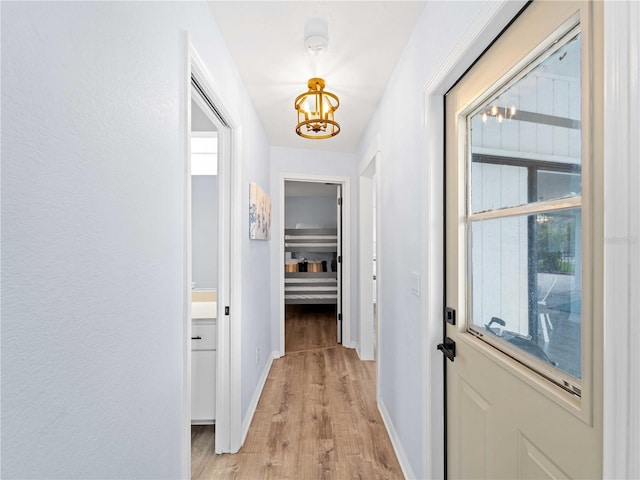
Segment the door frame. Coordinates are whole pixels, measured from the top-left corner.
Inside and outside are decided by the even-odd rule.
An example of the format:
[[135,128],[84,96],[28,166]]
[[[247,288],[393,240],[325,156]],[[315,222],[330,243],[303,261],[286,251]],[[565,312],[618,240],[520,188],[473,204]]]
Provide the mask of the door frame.
[[[630,189],[621,191],[620,186],[638,180],[629,178],[629,167],[640,152],[640,144],[627,127],[630,120],[638,125],[639,111],[632,109],[631,93],[640,91],[640,81],[629,65],[637,65],[640,58],[640,45],[637,40],[640,29],[639,7],[631,2],[604,3],[604,44],[605,112],[606,117],[604,146],[605,152],[605,278],[604,353],[603,450],[604,478],[625,478],[640,471],[640,459],[624,454],[640,444],[640,430],[637,419],[631,423],[625,414],[631,405],[638,405],[640,369],[637,362],[631,363],[631,352],[620,345],[637,345],[640,341],[640,330],[633,326],[628,314],[635,309],[629,294],[640,290],[640,282],[637,277],[629,283],[620,282],[620,272],[629,271],[633,256],[638,254],[638,240],[629,236],[621,216],[630,219],[629,205],[638,202],[638,191]],[[444,401],[442,355],[435,350],[442,337],[443,293],[442,285],[443,261],[443,221],[444,95],[527,3],[523,0],[515,2],[502,0],[487,3],[470,28],[424,89],[425,149],[425,170],[423,195],[422,235],[425,240],[421,262],[425,274],[421,310],[425,348],[423,359],[423,408],[426,413],[423,428],[424,445],[423,468],[434,478],[443,478],[445,453],[442,439],[444,431]]]
[[237,239],[240,231],[239,213],[240,167],[238,147],[238,129],[231,115],[218,94],[219,90],[205,64],[194,47],[187,32],[186,38],[185,101],[184,107],[186,128],[184,133],[183,188],[185,193],[183,211],[183,325],[183,417],[182,456],[186,471],[185,476],[190,476],[191,464],[191,285],[192,278],[191,211],[191,184],[190,151],[192,76],[196,78],[199,84],[227,124],[226,128],[220,124],[218,134],[226,137],[218,159],[223,175],[219,176],[219,239],[223,239],[219,246],[218,294],[216,328],[217,332],[216,393],[216,434],[215,453],[234,452],[240,448],[241,436],[241,423],[240,400],[241,396],[240,361],[240,322],[230,322],[230,316],[225,315],[225,306],[234,306],[233,317],[240,319],[241,277],[232,273],[240,271],[240,243]]
[[[285,353],[285,294],[284,290],[285,240],[285,181],[292,181],[316,183],[330,183],[342,185],[342,254],[343,258],[341,278],[342,292],[342,346],[353,348],[351,341],[351,256],[352,253],[351,242],[351,197],[350,178],[341,176],[330,176],[288,173],[280,174],[278,187],[279,191],[279,226],[278,230],[279,243],[278,284],[279,298],[278,304],[279,316],[279,356],[283,357]],[[346,256],[347,261],[343,261]]]
[[[373,213],[372,195],[375,191],[376,200],[380,198],[380,141],[379,136],[372,144],[359,162],[359,229],[358,233],[359,243],[359,277],[358,281],[359,313],[359,340],[356,347],[360,360],[374,360],[374,346],[379,347],[380,343],[378,338],[374,338],[373,329],[375,319],[371,308],[375,294],[378,320],[380,319],[379,308],[380,275],[379,274],[380,263],[379,258],[380,250],[379,246],[380,236],[380,218],[378,205],[376,209],[375,221],[376,227],[376,248],[374,253],[370,237],[367,233],[372,231]],[[375,254],[376,262],[376,292],[374,292],[372,281],[373,271],[371,260]],[[377,331],[379,336],[380,329],[379,324]],[[372,168],[374,177],[372,181]]]
[[607,120],[604,126],[604,214],[605,218],[604,267],[604,337],[603,478],[634,478],[640,476],[640,457],[628,454],[640,447],[640,415],[637,410],[640,399],[640,363],[637,350],[632,347],[640,344],[640,332],[632,315],[640,306],[637,292],[640,291],[640,279],[637,274],[640,251],[638,206],[640,201],[640,195],[635,187],[640,180],[637,159],[640,154],[640,140],[637,135],[640,113],[637,107],[640,82],[637,71],[640,60],[640,5],[636,2],[604,2],[604,115]]

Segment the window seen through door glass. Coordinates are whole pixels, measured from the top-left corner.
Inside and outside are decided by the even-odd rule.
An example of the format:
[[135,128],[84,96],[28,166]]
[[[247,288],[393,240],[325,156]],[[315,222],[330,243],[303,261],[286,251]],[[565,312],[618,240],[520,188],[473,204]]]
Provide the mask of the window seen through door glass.
[[471,118],[471,209],[472,213],[526,204],[532,201],[546,201],[581,194],[580,47],[579,35],[550,56],[518,81],[483,105]]
[[581,378],[581,278],[581,218],[579,208],[566,211],[472,222],[472,262],[473,322],[479,329],[520,349],[525,353],[561,370],[577,379]]
[[[520,353],[524,359],[536,359],[576,379],[581,379],[582,227],[580,202],[581,190],[581,169],[580,36],[575,35],[553,46],[553,51],[543,56],[521,77],[477,109],[468,117],[469,139],[469,222],[471,285],[471,316],[474,329],[497,346],[504,345]],[[534,203],[531,210],[525,215],[511,208]],[[571,208],[561,202],[573,198]]]

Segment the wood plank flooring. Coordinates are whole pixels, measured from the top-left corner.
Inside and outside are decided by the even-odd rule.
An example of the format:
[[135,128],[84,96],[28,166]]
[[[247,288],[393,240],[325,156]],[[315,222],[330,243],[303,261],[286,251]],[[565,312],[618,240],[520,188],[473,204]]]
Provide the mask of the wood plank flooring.
[[[236,454],[214,455],[213,450],[213,427],[192,427],[192,479],[403,479],[402,472],[376,405],[375,386],[370,374],[370,367],[358,359],[356,351],[336,345],[325,345],[309,338],[288,344],[295,350],[274,361],[243,448]],[[310,327],[294,326],[292,332]],[[306,348],[312,343],[323,345],[316,348]],[[335,322],[331,322],[331,332],[335,335]]]
[[331,305],[287,305],[285,320],[285,353],[337,346],[337,328],[335,312],[335,306]]

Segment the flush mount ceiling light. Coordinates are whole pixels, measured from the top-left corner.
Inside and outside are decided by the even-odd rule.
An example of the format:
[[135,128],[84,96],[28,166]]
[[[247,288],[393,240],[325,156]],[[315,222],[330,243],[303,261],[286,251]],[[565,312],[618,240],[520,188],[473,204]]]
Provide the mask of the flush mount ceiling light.
[[308,91],[296,97],[294,105],[298,113],[298,123],[296,127],[296,133],[302,137],[312,139],[325,139],[330,138],[336,135],[340,132],[340,126],[334,119],[334,112],[339,108],[339,99],[335,94],[324,91],[325,85],[325,81],[321,78],[311,78],[308,82]]
[[323,19],[315,18],[310,20],[305,24],[304,39],[305,47],[310,55],[317,56],[321,55],[328,49],[328,25]]

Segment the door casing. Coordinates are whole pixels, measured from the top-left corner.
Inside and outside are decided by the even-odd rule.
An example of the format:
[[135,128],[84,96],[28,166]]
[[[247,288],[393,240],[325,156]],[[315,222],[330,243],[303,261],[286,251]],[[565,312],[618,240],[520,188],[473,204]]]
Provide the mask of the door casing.
[[628,453],[640,451],[640,415],[636,406],[640,404],[640,365],[637,348],[640,343],[640,334],[635,313],[640,309],[638,294],[640,290],[639,240],[640,218],[637,207],[640,203],[640,194],[637,188],[640,178],[637,160],[640,156],[640,138],[637,134],[640,123],[640,113],[638,106],[640,51],[640,4],[636,2],[604,2],[604,116],[607,120],[604,133],[605,197],[604,207],[605,225],[605,302],[604,323],[605,335],[604,358],[604,467],[603,478],[640,478],[640,456]]
[[350,233],[351,227],[351,193],[349,177],[338,177],[290,173],[280,174],[279,183],[279,238],[278,254],[279,310],[279,357],[285,356],[285,307],[284,294],[285,237],[284,233],[285,217],[284,207],[285,203],[285,182],[290,181],[324,183],[331,183],[340,185],[342,190],[342,254],[343,258],[342,265],[342,342],[343,346],[352,348],[351,331],[351,237]]
[[[374,252],[369,232],[373,230],[373,215],[372,195],[375,194],[376,198],[380,198],[379,184],[381,163],[380,158],[379,142],[375,141],[361,160],[359,167],[359,279],[359,339],[356,346],[360,360],[375,360],[374,355],[375,346],[379,346],[379,340],[373,336],[374,320],[372,308],[373,298],[380,298],[373,289],[372,277],[373,271],[371,259],[375,256],[376,260],[376,289],[379,290],[380,275],[379,274],[380,262],[379,258],[380,248],[378,247],[380,240],[379,228],[380,222],[377,207],[375,220],[376,230],[376,251]],[[378,325],[377,332],[381,331]],[[380,319],[378,303],[378,315]]]

